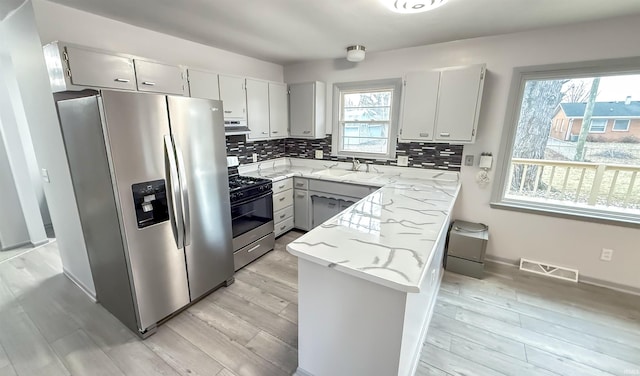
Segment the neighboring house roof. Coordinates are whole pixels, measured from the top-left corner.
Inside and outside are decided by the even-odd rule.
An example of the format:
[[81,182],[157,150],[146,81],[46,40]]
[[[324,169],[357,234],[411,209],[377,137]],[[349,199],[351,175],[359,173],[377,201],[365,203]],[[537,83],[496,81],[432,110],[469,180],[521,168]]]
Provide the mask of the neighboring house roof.
[[[592,116],[597,117],[640,117],[640,101],[631,101],[630,104],[626,104],[623,100],[622,102],[596,102]],[[581,103],[561,103],[559,106],[568,118],[583,118],[586,106],[585,102]]]

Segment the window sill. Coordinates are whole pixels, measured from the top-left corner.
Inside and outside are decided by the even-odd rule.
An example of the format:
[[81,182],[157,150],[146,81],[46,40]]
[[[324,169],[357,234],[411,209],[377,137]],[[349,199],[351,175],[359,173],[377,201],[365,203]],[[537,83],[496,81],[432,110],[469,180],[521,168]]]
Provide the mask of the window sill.
[[640,217],[623,213],[617,213],[601,211],[596,209],[591,209],[571,207],[563,207],[556,205],[551,205],[511,200],[505,200],[500,202],[491,202],[490,207],[496,209],[509,210],[523,212],[531,214],[542,215],[576,220],[586,222],[599,223],[616,226],[635,228],[640,228]]

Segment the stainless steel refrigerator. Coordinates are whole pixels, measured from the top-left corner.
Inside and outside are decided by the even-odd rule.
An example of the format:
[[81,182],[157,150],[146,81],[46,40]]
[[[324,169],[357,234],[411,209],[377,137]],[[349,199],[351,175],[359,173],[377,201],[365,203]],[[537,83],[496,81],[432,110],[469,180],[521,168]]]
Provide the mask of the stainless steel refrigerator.
[[150,335],[158,324],[177,311],[223,284],[232,283],[234,270],[230,208],[222,102],[191,98],[142,93],[104,90],[55,94],[59,117],[98,300],[111,313],[143,338]]

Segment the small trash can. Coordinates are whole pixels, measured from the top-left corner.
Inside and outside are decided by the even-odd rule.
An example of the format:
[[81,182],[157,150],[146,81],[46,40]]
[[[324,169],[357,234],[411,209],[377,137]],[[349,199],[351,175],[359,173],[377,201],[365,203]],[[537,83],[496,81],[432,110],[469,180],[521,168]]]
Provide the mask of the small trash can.
[[450,230],[447,251],[446,266],[446,270],[456,273],[482,279],[484,275],[484,260],[488,238],[488,226],[480,223],[475,223],[458,220],[454,220]]

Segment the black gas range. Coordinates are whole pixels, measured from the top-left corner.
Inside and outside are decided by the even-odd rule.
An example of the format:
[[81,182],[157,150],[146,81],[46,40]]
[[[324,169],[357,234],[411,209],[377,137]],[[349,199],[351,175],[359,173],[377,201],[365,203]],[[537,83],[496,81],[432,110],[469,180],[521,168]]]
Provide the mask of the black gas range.
[[235,270],[238,270],[262,255],[273,249],[275,245],[273,211],[272,182],[268,179],[251,177],[239,175],[236,168],[229,168],[229,187],[231,207],[234,257]]

